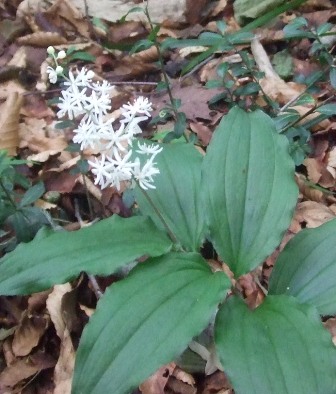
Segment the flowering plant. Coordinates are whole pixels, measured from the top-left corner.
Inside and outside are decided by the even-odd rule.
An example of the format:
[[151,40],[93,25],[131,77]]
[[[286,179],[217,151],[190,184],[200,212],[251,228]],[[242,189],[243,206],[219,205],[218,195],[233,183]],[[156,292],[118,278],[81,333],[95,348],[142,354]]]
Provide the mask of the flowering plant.
[[[88,160],[95,178],[95,184],[99,184],[103,188],[113,186],[120,190],[122,181],[132,186],[132,181],[138,183],[140,187],[146,190],[155,188],[153,176],[160,173],[154,161],[158,153],[162,150],[159,146],[135,141],[135,136],[142,132],[139,123],[148,119],[152,110],[151,104],[147,98],[139,97],[132,103],[128,103],[121,108],[122,117],[118,128],[114,128],[115,119],[109,116],[108,112],[111,108],[111,102],[109,94],[114,87],[105,80],[101,82],[94,82],[94,71],[83,68],[77,72],[68,71],[68,76],[64,76],[64,69],[57,61],[61,59],[65,59],[66,55],[64,51],[56,53],[54,47],[49,47],[47,51],[55,63],[55,67],[48,66],[47,71],[51,83],[56,83],[60,76],[66,79],[63,83],[65,89],[61,93],[57,114],[58,118],[66,117],[71,120],[80,118],[79,123],[74,130],[73,142],[80,144],[81,151],[90,148],[100,153],[94,160]],[[141,160],[139,155],[146,155],[146,160]],[[138,155],[134,155],[134,149]]]

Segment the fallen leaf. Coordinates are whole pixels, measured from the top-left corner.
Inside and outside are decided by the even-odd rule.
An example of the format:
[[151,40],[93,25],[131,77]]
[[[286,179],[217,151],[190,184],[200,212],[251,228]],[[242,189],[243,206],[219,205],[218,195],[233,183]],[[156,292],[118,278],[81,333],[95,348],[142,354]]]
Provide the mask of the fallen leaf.
[[307,183],[307,179],[301,174],[296,174],[296,181],[299,187],[299,191],[303,194],[303,196],[310,200],[318,202],[320,202],[324,201],[324,195],[322,191],[312,187]]
[[54,381],[55,387],[54,394],[71,394],[71,385],[75,359],[75,353],[69,331],[62,316],[62,302],[63,296],[72,290],[71,284],[67,283],[66,284],[54,286],[53,292],[49,295],[46,303],[47,309],[49,312],[51,320],[55,327],[56,332],[61,341],[59,358],[55,367],[54,376]]
[[164,394],[165,390],[164,389],[168,380],[175,368],[176,364],[172,362],[172,363],[165,365],[160,368],[150,377],[143,383],[139,387],[140,391],[144,394]]
[[322,175],[323,163],[315,158],[306,158],[303,163],[307,170],[308,178],[311,181],[315,183],[319,183],[319,181]]
[[35,346],[37,346],[42,336],[45,332],[48,326],[49,322],[47,318],[43,316],[25,316],[16,330],[14,336],[12,345],[13,353],[17,356],[25,356],[29,354]]
[[199,122],[195,123],[190,122],[190,129],[197,135],[203,146],[207,146],[208,145],[210,141],[212,136],[212,132],[209,127]]
[[42,370],[54,367],[55,361],[49,354],[38,352],[28,357],[14,361],[11,365],[7,366],[0,374],[0,390],[4,390],[15,387],[21,381],[28,378],[33,375]]
[[30,159],[42,162],[46,161],[52,155],[62,152],[67,146],[67,142],[62,131],[55,132],[52,124],[48,126],[44,119],[26,118],[24,123],[20,123],[19,126],[20,148],[29,148],[31,151],[40,153],[37,155],[31,156]]
[[21,94],[12,91],[9,95],[5,103],[1,106],[0,113],[0,149],[5,149],[10,156],[15,156],[16,152],[19,142],[19,115],[23,99]]
[[[223,92],[219,89],[205,89],[196,85],[197,84],[191,84],[193,85],[182,87],[178,86],[174,86],[172,90],[172,94],[175,99],[181,99],[181,105],[178,110],[185,113],[187,119],[195,122],[199,119],[207,120],[211,120],[212,116],[211,111],[208,106],[208,101],[218,93]],[[154,107],[161,109],[163,106],[171,104],[170,102],[168,94],[161,96],[154,96],[152,100]]]
[[298,221],[301,223],[304,222],[307,228],[313,228],[317,227],[330,220],[335,218],[335,213],[323,204],[313,201],[306,201],[298,204],[294,217]]
[[54,32],[48,32],[40,31],[23,36],[17,39],[17,42],[19,45],[43,47],[54,46],[64,44],[68,43],[67,42],[67,40],[58,33]]
[[205,386],[201,394],[218,394],[224,390],[228,392],[226,393],[232,393],[231,385],[230,384],[225,374],[221,371],[218,371],[213,374],[205,378]]

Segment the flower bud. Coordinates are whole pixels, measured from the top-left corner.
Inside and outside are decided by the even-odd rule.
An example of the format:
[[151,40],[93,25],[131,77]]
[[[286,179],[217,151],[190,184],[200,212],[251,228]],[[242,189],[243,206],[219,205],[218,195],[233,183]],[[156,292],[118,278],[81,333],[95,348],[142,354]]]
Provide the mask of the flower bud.
[[87,78],[90,79],[94,78],[95,74],[92,70],[88,70],[87,73]]
[[66,52],[63,50],[61,50],[57,55],[57,59],[64,59],[66,56]]
[[63,72],[63,67],[58,65],[55,70],[57,74],[62,74]]
[[49,46],[47,49],[47,53],[52,56],[53,55],[55,54],[55,50],[53,46]]

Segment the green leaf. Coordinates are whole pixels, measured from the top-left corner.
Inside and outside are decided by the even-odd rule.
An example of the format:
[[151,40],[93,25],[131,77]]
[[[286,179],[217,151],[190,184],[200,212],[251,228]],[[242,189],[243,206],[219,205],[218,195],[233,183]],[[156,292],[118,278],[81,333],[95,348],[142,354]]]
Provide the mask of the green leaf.
[[122,266],[144,255],[157,256],[168,252],[171,247],[171,243],[165,234],[159,231],[148,218],[136,217],[124,219],[114,215],[112,217],[101,221],[89,227],[73,232],[54,232],[43,238],[38,236],[31,242],[27,244],[21,244],[12,252],[0,259],[0,294],[10,295],[23,294],[29,294],[49,288],[55,284],[67,282],[78,275],[82,270],[91,274],[106,275],[113,273]]
[[316,112],[320,112],[319,113],[331,116],[336,114],[336,104],[334,103],[328,103],[330,104],[326,104],[316,109]]
[[19,242],[28,242],[32,240],[40,228],[45,225],[48,225],[49,223],[46,212],[40,208],[32,206],[26,206],[16,211],[11,215],[7,219],[7,223],[14,229],[16,237]]
[[[156,189],[147,190],[146,192],[167,224],[171,232],[180,243],[189,251],[197,251],[203,242],[205,229],[204,210],[201,204],[200,192],[201,188],[201,170],[202,156],[191,144],[180,143],[176,144],[163,145],[163,151],[156,156],[155,160],[161,173],[154,178]],[[150,216],[159,228],[166,229],[163,225],[158,215],[154,210],[143,191],[138,186],[136,189],[136,200],[142,213],[147,216]]]
[[26,191],[21,200],[19,206],[22,207],[29,205],[33,203],[37,200],[44,194],[45,190],[44,183],[40,181]]
[[279,244],[285,231],[290,223],[298,194],[298,189],[294,179],[294,164],[288,153],[288,142],[286,138],[276,133],[273,120],[260,110],[253,112],[247,113],[235,106],[224,118],[216,130],[208,148],[203,164],[203,190],[206,206],[207,220],[210,231],[210,238],[216,250],[222,258],[229,266],[236,276],[242,275],[252,270],[264,260]]
[[294,66],[292,57],[288,49],[286,49],[279,52],[278,52],[273,56],[272,63],[277,74],[282,78],[288,78],[293,75],[293,70]]
[[112,285],[99,302],[95,313],[84,330],[77,354],[72,393],[77,394],[81,393],[100,394],[106,392],[117,394],[128,394],[159,367],[171,361],[185,349],[192,338],[200,333],[208,323],[218,304],[225,296],[230,286],[228,278],[221,271],[213,274],[202,257],[193,253],[173,253],[151,260],[137,266],[126,279]]
[[331,315],[336,313],[336,220],[332,220],[317,228],[303,230],[291,240],[280,254],[271,275],[269,289],[270,294],[285,294],[295,296],[301,303],[309,303],[317,307],[320,314],[325,315]]
[[279,394],[336,393],[336,353],[329,334],[323,327],[315,308],[299,304],[294,298],[286,296],[269,296],[256,310],[252,311],[238,298],[232,297],[220,308],[215,325],[215,338],[218,354],[224,369],[231,382],[236,393],[245,394],[275,393]]

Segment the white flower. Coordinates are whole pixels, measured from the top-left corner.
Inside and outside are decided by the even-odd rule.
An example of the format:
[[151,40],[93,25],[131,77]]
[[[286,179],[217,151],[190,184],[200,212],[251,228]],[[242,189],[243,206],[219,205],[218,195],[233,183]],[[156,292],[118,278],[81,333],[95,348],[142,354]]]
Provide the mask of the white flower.
[[[151,104],[147,98],[139,97],[134,102],[124,105],[121,111],[123,116],[120,121],[119,128],[115,130],[113,126],[115,119],[106,119],[106,116],[111,109],[110,92],[113,87],[108,81],[96,82],[92,81],[95,75],[93,71],[83,68],[75,72],[69,71],[68,76],[64,82],[64,88],[59,99],[57,117],[65,117],[79,121],[78,125],[73,131],[73,142],[80,144],[81,150],[91,148],[100,151],[99,156],[89,161],[95,180],[95,184],[99,184],[101,188],[113,186],[120,190],[122,182],[130,183],[134,178],[143,189],[153,189],[154,176],[160,173],[154,162],[156,155],[161,152],[162,148],[154,144],[138,143],[137,153],[150,156],[142,168],[139,157],[133,157],[132,146],[135,135],[142,132],[139,123],[150,118]],[[67,56],[65,51],[61,51],[56,54],[54,47],[47,47],[48,54],[53,58],[55,67],[47,67],[48,77],[51,83],[56,83],[59,75],[63,74],[63,69],[58,63],[58,59],[63,59]],[[83,118],[78,119],[79,115]]]
[[62,98],[61,96],[60,101],[58,104],[59,111],[57,113],[57,117],[60,118],[66,116],[71,120],[75,118],[81,114],[85,114],[85,110],[83,108],[82,104],[83,96],[85,92],[78,92],[77,95],[71,94],[73,93],[66,90],[61,92]]
[[109,83],[108,81],[104,80],[103,79],[102,83],[98,81],[99,82],[93,82],[91,85],[92,88],[97,92],[98,92],[103,95],[108,95],[113,88],[114,86]]
[[148,117],[150,117],[150,111],[152,111],[152,105],[147,98],[141,96],[134,100],[133,104],[132,105],[129,101],[126,105],[123,105],[122,110],[123,115],[126,117],[133,116],[137,114],[144,114]]
[[101,136],[97,132],[97,128],[96,126],[90,117],[84,117],[81,121],[79,125],[74,131],[75,135],[73,138],[73,142],[80,144],[81,151],[89,147],[94,149],[100,146],[100,142]]
[[100,158],[95,158],[94,162],[89,160],[88,162],[92,168],[91,169],[92,173],[95,175],[95,184],[99,184],[100,185],[102,189],[108,186],[109,184],[110,177],[110,173],[109,168],[108,168],[105,163],[106,161],[106,157],[103,153]]
[[74,90],[78,90],[78,87],[89,87],[93,77],[94,77],[94,72],[91,70],[87,70],[84,66],[76,75],[75,77],[74,73],[71,70],[69,71],[68,80],[64,82],[64,85],[69,87]]
[[139,140],[138,143],[139,150],[136,150],[136,152],[142,154],[153,155],[155,156],[162,151],[163,148],[158,145],[152,144],[152,145],[144,143],[142,146]]
[[140,187],[145,190],[151,189],[155,189],[154,181],[153,176],[158,174],[160,173],[159,169],[155,167],[156,163],[152,163],[155,156],[153,156],[153,157],[146,161],[145,165],[141,168],[139,157],[135,159],[135,166],[133,172],[134,177],[139,184]]
[[146,120],[149,118],[147,116],[143,116],[135,117],[133,116],[129,118],[125,118],[121,120],[121,123],[127,124],[126,131],[127,129],[127,132],[134,136],[134,135],[142,133],[142,130],[138,124],[139,123],[142,121]]
[[63,70],[64,69],[60,66],[57,66],[55,69],[50,66],[48,66],[46,71],[48,75],[48,80],[49,78],[50,83],[55,84],[57,81],[58,75],[62,74]]
[[95,184],[99,184],[103,188],[110,186],[115,186],[119,191],[121,182],[126,181],[132,180],[134,163],[129,160],[132,154],[132,151],[129,151],[126,155],[122,157],[117,153],[114,158],[108,156],[103,153],[100,158],[95,158],[95,162],[89,161],[89,163],[92,167],[91,171],[95,176]]
[[110,99],[107,95],[97,94],[97,92],[93,90],[90,96],[88,97],[87,102],[84,108],[88,112],[92,112],[100,116],[108,114],[106,113],[111,109],[110,100]]

